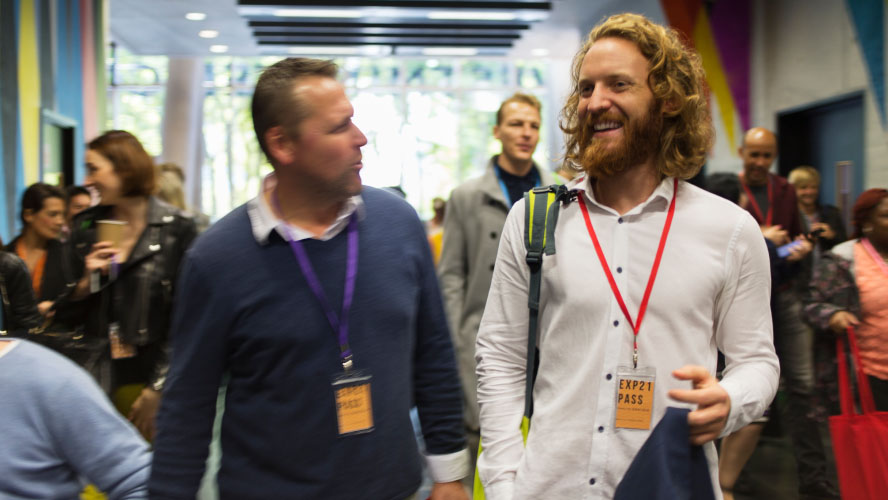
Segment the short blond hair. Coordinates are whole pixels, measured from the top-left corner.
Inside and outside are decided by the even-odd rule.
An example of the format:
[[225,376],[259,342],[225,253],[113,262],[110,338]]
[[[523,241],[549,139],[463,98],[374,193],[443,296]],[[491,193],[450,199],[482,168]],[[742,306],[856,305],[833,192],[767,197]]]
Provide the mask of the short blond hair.
[[496,113],[496,124],[501,125],[504,113],[504,109],[507,104],[515,102],[529,105],[535,108],[539,114],[541,111],[541,103],[535,96],[525,93],[517,92],[502,102]]
[[820,174],[814,167],[808,166],[800,166],[793,169],[789,174],[788,179],[789,183],[796,187],[803,185],[811,185],[820,186]]

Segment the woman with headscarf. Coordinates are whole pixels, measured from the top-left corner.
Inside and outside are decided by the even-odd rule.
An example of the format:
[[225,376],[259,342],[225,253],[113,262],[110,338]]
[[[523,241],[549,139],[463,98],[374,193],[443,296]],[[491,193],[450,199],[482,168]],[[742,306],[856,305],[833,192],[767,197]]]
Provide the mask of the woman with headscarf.
[[[888,410],[888,189],[869,189],[861,194],[853,208],[854,238],[836,246],[822,258],[811,283],[805,311],[809,322],[817,329],[843,335],[849,326],[854,328],[864,372],[868,375],[878,411]],[[838,390],[835,384],[835,342],[829,336],[820,336],[817,356],[818,380],[826,390],[826,395],[833,403],[829,409],[835,413]]]

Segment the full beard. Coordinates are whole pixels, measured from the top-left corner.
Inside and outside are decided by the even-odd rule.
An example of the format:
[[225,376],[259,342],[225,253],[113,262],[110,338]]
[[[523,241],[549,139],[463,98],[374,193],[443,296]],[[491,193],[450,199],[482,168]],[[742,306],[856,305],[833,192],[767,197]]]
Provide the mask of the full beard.
[[[581,167],[590,178],[610,177],[632,166],[643,163],[659,152],[663,118],[653,104],[644,118],[637,120],[628,120],[623,117],[609,114],[590,114],[585,117],[579,131],[578,143],[581,149],[579,157]],[[594,128],[595,122],[612,121],[621,123],[625,134],[617,145],[609,144],[610,139],[599,139],[594,137]]]

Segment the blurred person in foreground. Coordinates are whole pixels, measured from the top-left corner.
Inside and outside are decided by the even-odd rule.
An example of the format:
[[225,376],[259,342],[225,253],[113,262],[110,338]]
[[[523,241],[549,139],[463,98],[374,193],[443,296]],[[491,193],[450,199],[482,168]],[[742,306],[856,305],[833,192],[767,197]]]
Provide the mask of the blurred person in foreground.
[[[87,172],[85,183],[99,193],[101,203],[75,216],[70,240],[72,269],[76,272],[73,297],[86,315],[86,335],[105,342],[105,364],[109,369],[100,374],[100,382],[110,393],[117,408],[131,420],[147,439],[152,439],[155,431],[154,422],[168,368],[168,335],[176,280],[184,254],[196,234],[194,222],[180,210],[152,196],[156,185],[154,163],[136,137],[125,131],[111,130],[88,142],[85,156]],[[117,228],[115,240],[99,241],[100,227],[111,225]]]
[[831,413],[838,412],[838,388],[836,382],[836,356],[834,339],[823,332],[843,336],[849,326],[854,327],[864,371],[869,378],[877,410],[888,411],[888,190],[876,188],[863,191],[853,206],[853,221],[855,232],[852,239],[835,246],[830,252],[823,255],[810,286],[805,309],[806,319],[821,332],[817,339],[818,385]]
[[410,418],[411,405],[418,408],[433,485],[431,499],[465,500],[468,496],[459,481],[467,474],[468,457],[462,432],[459,380],[425,231],[414,209],[395,194],[362,185],[360,175],[365,137],[352,121],[354,111],[336,77],[339,68],[330,61],[289,57],[267,68],[258,79],[252,101],[252,116],[257,139],[273,168],[254,199],[225,216],[202,235],[185,259],[174,323],[172,365],[161,411],[150,488],[152,499],[194,498],[204,470],[220,381],[229,374],[220,439],[222,452],[217,484],[221,498],[407,499],[416,494],[421,482],[421,461]]
[[[477,465],[488,499],[611,498],[634,457],[670,405],[688,408],[689,444],[703,445],[714,494],[719,497],[714,439],[734,431],[760,416],[776,393],[778,374],[768,307],[770,285],[767,250],[756,222],[741,208],[683,181],[698,173],[713,139],[699,56],[685,46],[676,32],[634,14],[619,14],[594,27],[573,61],[571,93],[561,113],[568,161],[587,172],[567,185],[576,190],[577,200],[561,208],[554,234],[558,253],[543,258],[538,341],[539,365],[533,393],[533,415],[525,448],[519,426],[523,414],[527,348],[529,268],[525,260],[525,207],[517,203],[510,212],[502,237],[488,301],[478,335],[476,357],[483,451]],[[727,363],[721,382],[715,378],[717,351],[724,351]]]
[[131,425],[118,414],[89,374],[58,354],[25,339],[0,339],[0,420],[4,427],[0,457],[0,498],[78,498],[86,481],[91,482],[103,491],[109,499],[146,499],[151,456],[148,446]]

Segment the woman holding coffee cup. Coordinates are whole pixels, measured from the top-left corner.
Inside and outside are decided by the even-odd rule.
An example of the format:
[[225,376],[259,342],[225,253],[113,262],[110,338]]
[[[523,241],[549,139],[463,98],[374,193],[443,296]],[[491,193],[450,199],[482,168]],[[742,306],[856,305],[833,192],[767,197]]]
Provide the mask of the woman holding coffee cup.
[[75,217],[69,242],[74,266],[82,272],[76,283],[74,295],[87,311],[86,333],[107,340],[111,371],[107,380],[100,380],[121,412],[129,417],[146,438],[153,439],[155,418],[168,364],[167,342],[174,286],[183,255],[197,233],[193,220],[178,209],[155,198],[155,169],[153,161],[136,138],[130,132],[111,130],[88,143],[85,157],[87,172],[85,184],[98,192],[102,202]]

